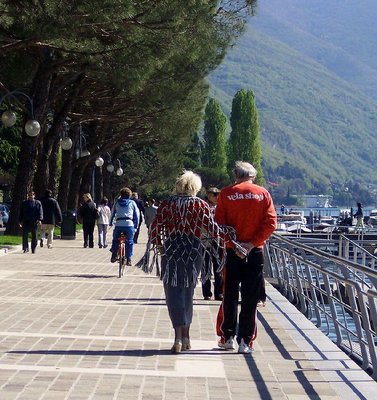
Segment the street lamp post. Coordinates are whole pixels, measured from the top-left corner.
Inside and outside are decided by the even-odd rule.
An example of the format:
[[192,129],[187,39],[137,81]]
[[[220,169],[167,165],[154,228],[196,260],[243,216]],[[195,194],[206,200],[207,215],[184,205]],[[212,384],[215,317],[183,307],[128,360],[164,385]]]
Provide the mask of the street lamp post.
[[[121,163],[119,159],[115,159],[113,163],[110,153],[106,152],[105,154],[97,156],[92,167],[91,172],[91,191],[93,199],[102,196],[102,192],[105,186],[109,189],[110,180],[108,174],[106,180],[103,179],[103,168],[107,167],[106,168],[107,173],[110,174],[115,173],[116,177],[121,177],[124,172]],[[97,179],[98,177],[102,177],[101,179]]]
[[[3,112],[1,116],[1,120],[4,126],[7,128],[13,127],[16,123],[17,119],[17,115],[12,109],[12,99],[17,102],[20,103],[16,96],[23,96],[29,102],[31,118],[27,120],[24,127],[25,131],[28,136],[33,137],[37,136],[40,132],[41,127],[39,122],[34,118],[34,111],[32,99],[26,94],[19,90],[15,90],[8,92],[0,98],[0,107],[3,102],[8,101],[8,105],[10,109]],[[21,105],[22,109],[24,107]]]
[[[97,167],[99,168],[99,172],[101,175],[102,177],[102,168],[101,168],[104,164],[104,159],[100,156],[98,156],[95,161],[95,165],[96,166],[92,169],[92,193],[93,199],[95,198],[96,194],[96,189],[95,191],[96,185],[96,169],[95,167]],[[101,193],[102,191],[102,183],[101,186]]]
[[95,165],[98,167],[102,167],[104,163],[104,162],[103,158],[99,156],[95,161]]
[[64,122],[62,130],[62,134],[61,138],[60,143],[62,150],[66,150],[67,151],[71,149],[73,145],[72,139],[68,136],[67,128],[68,124],[65,122]]
[[25,197],[26,193],[31,186],[33,180],[36,167],[37,155],[37,146],[39,142],[36,137],[39,135],[41,128],[40,123],[35,119],[33,101],[28,95],[19,90],[7,91],[2,84],[0,87],[5,94],[0,97],[0,108],[1,106],[0,116],[1,122],[5,129],[13,127],[17,122],[19,115],[24,114],[20,119],[26,122],[24,126],[25,133],[23,134],[19,154],[19,161],[15,178],[12,199],[12,212],[9,219],[7,229],[7,233],[13,234],[17,234],[18,230],[18,217],[21,204]]
[[122,176],[124,171],[123,170],[119,159],[116,159],[116,161],[118,164],[118,168],[116,170],[116,172],[115,170],[117,176]]
[[114,170],[114,166],[112,162],[112,158],[109,152],[106,152],[106,154],[104,156],[107,165],[106,166],[106,170],[110,173],[112,173]]
[[83,132],[81,124],[80,123],[79,130],[79,145],[77,149],[76,150],[76,158],[78,159],[80,158],[89,156],[91,154],[89,150],[87,148],[87,143],[85,133]]

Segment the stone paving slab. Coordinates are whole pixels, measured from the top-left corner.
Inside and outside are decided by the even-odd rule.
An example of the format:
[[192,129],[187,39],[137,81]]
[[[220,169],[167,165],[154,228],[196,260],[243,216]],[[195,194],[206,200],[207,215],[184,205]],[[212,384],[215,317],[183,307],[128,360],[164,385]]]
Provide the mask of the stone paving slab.
[[[121,279],[117,278],[117,265],[109,263],[110,253],[105,249],[83,249],[80,233],[76,240],[55,240],[53,249],[37,248],[36,254],[23,254],[20,250],[7,252],[0,260],[0,399],[71,399],[184,400],[221,399],[241,400],[252,399],[372,399],[376,394],[377,384],[327,338],[274,288],[267,284],[268,301],[266,307],[259,309],[259,333],[254,355],[242,355],[217,349],[214,328],[219,302],[202,300],[200,286],[196,289],[192,333],[192,350],[175,356],[170,353],[173,337],[161,283],[157,277],[145,274],[135,267],[127,267],[125,276]],[[144,228],[135,249],[134,262],[141,257],[145,249],[146,233]]]

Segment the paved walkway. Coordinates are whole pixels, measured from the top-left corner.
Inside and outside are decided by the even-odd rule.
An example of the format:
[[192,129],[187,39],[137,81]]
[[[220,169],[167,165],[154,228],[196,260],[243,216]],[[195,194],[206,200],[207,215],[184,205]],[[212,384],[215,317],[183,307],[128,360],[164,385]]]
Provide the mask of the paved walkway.
[[[122,280],[117,278],[117,267],[109,262],[110,252],[104,249],[82,249],[81,233],[72,241],[55,240],[53,249],[37,248],[36,254],[23,254],[20,250],[0,256],[0,400],[13,399],[96,399],[197,400],[296,399],[374,399],[377,392],[377,384],[307,320],[271,286],[267,286],[268,302],[259,312],[259,335],[253,356],[217,350],[214,330],[218,302],[202,300],[199,285],[196,291],[192,332],[192,350],[175,356],[170,353],[173,335],[165,304],[161,282],[154,275],[146,275],[134,267],[128,267]],[[146,234],[143,230],[134,260],[138,260],[144,252]]]

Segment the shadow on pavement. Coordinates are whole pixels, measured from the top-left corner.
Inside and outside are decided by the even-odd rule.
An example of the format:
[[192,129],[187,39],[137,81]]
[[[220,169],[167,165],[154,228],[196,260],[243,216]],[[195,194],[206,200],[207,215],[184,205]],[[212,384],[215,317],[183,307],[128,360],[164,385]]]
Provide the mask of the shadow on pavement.
[[[45,350],[16,350],[6,352],[9,354],[36,355],[57,355],[68,356],[72,355],[87,356],[119,356],[142,357],[146,357],[166,355],[172,355],[171,350],[169,349],[159,349],[150,349],[144,350],[140,349],[120,350],[106,350],[102,351],[96,350]],[[216,347],[211,349],[199,349],[197,350],[193,349],[186,351],[182,351],[180,355],[192,355],[196,354],[205,355],[235,355],[239,356],[235,351],[227,351]]]
[[138,349],[134,349],[132,350],[106,350],[102,351],[94,350],[96,351],[86,350],[38,350],[26,351],[19,350],[6,352],[9,354],[37,355],[59,355],[68,356],[72,355],[87,356],[120,356],[143,357],[148,357],[160,355],[172,355],[170,349],[150,349],[146,350]]
[[107,275],[87,274],[69,274],[71,275],[65,274],[44,274],[42,275],[38,275],[36,276],[52,277],[56,277],[73,278],[77,278],[96,279],[105,279],[114,278],[118,276],[116,275]]
[[161,301],[165,302],[165,298],[102,298],[98,300],[109,301],[118,301],[116,302],[125,301]]

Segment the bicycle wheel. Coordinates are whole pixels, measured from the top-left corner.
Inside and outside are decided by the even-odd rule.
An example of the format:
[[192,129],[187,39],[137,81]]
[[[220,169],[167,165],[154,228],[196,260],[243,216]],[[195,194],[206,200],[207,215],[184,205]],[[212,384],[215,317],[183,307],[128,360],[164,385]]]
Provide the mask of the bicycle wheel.
[[121,278],[123,274],[123,272],[124,264],[125,260],[123,256],[120,256],[119,259],[119,272],[118,277]]
[[119,263],[119,273],[118,275],[120,279],[123,275],[125,263],[125,247],[124,243],[121,243],[120,246]]

